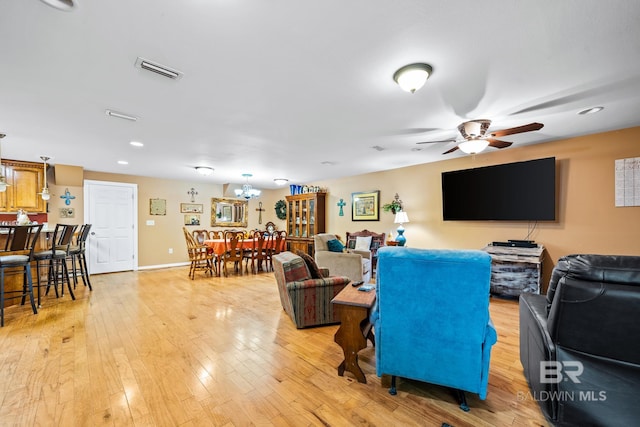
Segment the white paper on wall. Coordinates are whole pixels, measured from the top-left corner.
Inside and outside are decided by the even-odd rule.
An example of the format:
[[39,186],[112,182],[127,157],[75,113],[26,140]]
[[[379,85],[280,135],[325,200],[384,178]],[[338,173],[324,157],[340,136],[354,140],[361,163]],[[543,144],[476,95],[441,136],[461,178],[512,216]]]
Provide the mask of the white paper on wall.
[[635,158],[619,159],[615,160],[615,207],[634,206],[640,206],[640,157]]

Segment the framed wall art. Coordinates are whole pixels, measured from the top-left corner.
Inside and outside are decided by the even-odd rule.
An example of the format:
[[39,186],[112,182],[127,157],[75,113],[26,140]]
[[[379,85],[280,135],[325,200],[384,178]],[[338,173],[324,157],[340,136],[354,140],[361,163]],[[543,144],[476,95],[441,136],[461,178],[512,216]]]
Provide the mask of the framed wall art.
[[203,213],[203,204],[185,203],[181,203],[180,206],[180,212],[183,213]]
[[166,215],[166,199],[150,199],[150,215]]
[[187,226],[192,226],[196,225],[198,226],[201,224],[200,219],[200,215],[198,214],[186,214],[188,215],[184,215],[184,225]]
[[352,193],[352,221],[379,221],[379,197],[380,191],[366,192],[362,192]]

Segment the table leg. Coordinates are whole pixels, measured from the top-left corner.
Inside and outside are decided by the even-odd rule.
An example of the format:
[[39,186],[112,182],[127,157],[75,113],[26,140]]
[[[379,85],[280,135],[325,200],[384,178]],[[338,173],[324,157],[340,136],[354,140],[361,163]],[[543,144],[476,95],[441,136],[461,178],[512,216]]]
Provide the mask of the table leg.
[[366,378],[358,363],[358,352],[362,349],[366,348],[366,336],[370,335],[370,330],[365,331],[369,324],[368,317],[368,309],[364,307],[345,305],[340,304],[336,307],[339,311],[339,315],[341,320],[341,324],[334,337],[334,341],[342,347],[345,359],[337,368],[339,376],[343,376],[345,370],[353,373],[357,380],[362,383],[366,383]]

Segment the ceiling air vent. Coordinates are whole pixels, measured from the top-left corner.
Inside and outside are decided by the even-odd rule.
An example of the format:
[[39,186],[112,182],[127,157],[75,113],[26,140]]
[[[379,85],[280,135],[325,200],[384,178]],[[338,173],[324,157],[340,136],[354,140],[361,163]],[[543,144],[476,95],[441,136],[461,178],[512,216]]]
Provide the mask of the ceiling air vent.
[[183,74],[182,72],[168,67],[163,65],[140,57],[138,57],[135,63],[135,66],[142,69],[150,71],[171,79],[176,80],[180,79]]

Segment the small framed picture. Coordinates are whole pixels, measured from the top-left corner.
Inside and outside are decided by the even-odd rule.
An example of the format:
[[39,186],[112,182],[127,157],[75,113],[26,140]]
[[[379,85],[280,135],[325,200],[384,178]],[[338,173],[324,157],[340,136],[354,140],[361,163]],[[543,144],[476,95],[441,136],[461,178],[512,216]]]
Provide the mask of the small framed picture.
[[166,215],[166,199],[150,199],[150,215]]
[[184,215],[184,225],[187,226],[199,226],[200,224],[200,215],[198,214],[186,214],[188,215]]
[[352,193],[352,221],[379,221],[379,190],[377,191]]
[[180,212],[183,213],[203,213],[203,204],[184,203],[180,203]]

